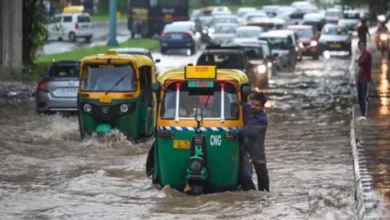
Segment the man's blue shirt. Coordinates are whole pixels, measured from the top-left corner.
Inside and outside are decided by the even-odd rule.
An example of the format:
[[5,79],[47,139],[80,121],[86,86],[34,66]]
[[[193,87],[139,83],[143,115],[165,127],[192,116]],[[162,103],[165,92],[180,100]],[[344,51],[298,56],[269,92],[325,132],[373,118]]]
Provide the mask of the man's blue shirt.
[[254,115],[252,112],[250,103],[246,103],[243,105],[244,125],[250,126],[267,125],[268,125],[268,119],[266,113],[263,111],[260,112]]

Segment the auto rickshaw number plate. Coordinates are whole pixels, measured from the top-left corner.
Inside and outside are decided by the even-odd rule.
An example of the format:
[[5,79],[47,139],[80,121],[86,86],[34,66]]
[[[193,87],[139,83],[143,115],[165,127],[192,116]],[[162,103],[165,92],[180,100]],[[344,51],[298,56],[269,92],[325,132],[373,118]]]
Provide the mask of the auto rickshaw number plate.
[[213,88],[214,86],[214,81],[210,80],[189,80],[188,83],[188,87],[191,88]]
[[100,98],[99,101],[101,103],[111,103],[112,102],[112,98],[108,96],[104,96]]
[[190,149],[190,141],[184,140],[174,140],[174,145],[172,146],[176,149]]

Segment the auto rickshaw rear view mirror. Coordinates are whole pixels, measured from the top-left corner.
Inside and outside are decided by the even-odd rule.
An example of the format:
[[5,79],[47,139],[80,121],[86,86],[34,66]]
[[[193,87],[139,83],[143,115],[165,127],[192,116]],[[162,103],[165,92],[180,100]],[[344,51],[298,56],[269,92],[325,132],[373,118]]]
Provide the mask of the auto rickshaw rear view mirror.
[[151,87],[152,91],[156,93],[160,91],[161,87],[161,86],[159,82],[156,82],[152,84]]
[[249,95],[251,91],[249,86],[246,85],[242,87],[241,91],[244,96],[248,95],[248,93]]

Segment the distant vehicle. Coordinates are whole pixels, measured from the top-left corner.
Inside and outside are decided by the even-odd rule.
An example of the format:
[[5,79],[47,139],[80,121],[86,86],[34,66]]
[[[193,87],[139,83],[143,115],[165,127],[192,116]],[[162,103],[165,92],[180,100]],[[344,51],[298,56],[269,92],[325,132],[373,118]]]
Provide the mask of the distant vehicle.
[[[143,37],[151,37],[157,34],[158,36],[163,30],[165,25],[175,21],[185,21],[189,20],[189,0],[176,1],[166,0],[155,1],[137,0],[128,0],[128,28],[133,36],[140,34]],[[196,15],[197,11],[193,14]]]
[[320,46],[318,42],[318,39],[316,35],[316,32],[313,26],[307,25],[296,25],[298,26],[291,25],[293,26],[288,26],[287,29],[295,31],[295,32],[298,36],[298,40],[300,44],[299,47],[303,49],[303,56],[310,56],[314,59],[318,59],[320,55]]
[[197,50],[200,49],[200,40],[195,34],[195,24],[188,23],[182,23],[180,24],[170,24],[166,25],[161,36],[160,41],[160,53],[164,54],[170,49],[189,49],[191,55],[196,53]]
[[218,24],[223,24],[227,23],[231,24],[235,24],[237,25],[239,23],[237,17],[233,15],[215,15],[212,20],[211,22],[211,26],[214,26]]
[[264,11],[267,15],[269,17],[273,17],[277,16],[277,13],[278,9],[282,6],[278,5],[267,5],[262,7],[262,11]]
[[259,11],[250,12],[246,14],[245,15],[242,22],[248,22],[252,20],[255,20],[261,18],[268,18],[267,14],[265,12],[261,11],[257,10]]
[[242,7],[238,9],[236,13],[237,19],[238,17],[239,22],[243,22],[244,20],[244,18],[247,13],[256,11],[258,10],[254,7]]
[[68,7],[64,8],[64,13],[58,14],[51,18],[50,18],[46,28],[48,32],[47,39],[69,40],[69,41],[74,42],[79,38],[85,39],[85,41],[90,42],[93,36],[93,26],[91,22],[90,16],[88,13],[84,13],[84,8],[79,6],[79,7],[73,6],[75,7]]
[[337,24],[339,20],[343,18],[343,14],[342,10],[334,8],[329,8],[331,9],[327,9],[325,15],[327,24]]
[[221,23],[223,24],[218,24],[214,26],[214,30],[213,33],[210,34],[210,42],[214,44],[223,44],[227,43],[232,42],[235,36],[237,25],[235,24],[225,23]]
[[[154,59],[151,53],[148,49],[142,48],[133,48],[127,47],[129,48],[111,48],[110,51],[115,51],[119,54],[123,54],[138,55],[143,55],[147,56],[153,61],[156,63],[158,63],[162,61],[159,59],[154,60]],[[155,72],[157,72],[157,67],[155,64]]]
[[209,33],[209,29],[211,28],[211,24],[213,17],[209,16],[200,16],[195,20],[196,26],[196,30],[201,36],[201,41],[206,43],[209,42],[210,38]]
[[325,25],[322,31],[321,36],[319,40],[321,51],[321,52],[326,51],[348,51],[349,56],[353,55],[352,54],[352,39],[351,35],[346,28],[346,27],[333,24],[328,24],[326,25]]
[[357,26],[360,21],[360,13],[359,11],[351,10],[349,11],[344,11],[344,15],[343,18],[338,21],[338,25],[342,25],[347,27],[347,28],[350,32],[357,31]]
[[233,41],[233,42],[239,44],[239,43],[252,42],[256,42],[260,36],[260,35],[263,31],[264,30],[260,27],[252,26],[241,26],[236,28],[235,37]]
[[275,64],[280,71],[293,70],[295,66],[297,57],[296,52],[296,47],[294,43],[293,37],[290,31],[281,31],[272,31],[266,32],[261,34],[260,40],[264,40],[269,42],[271,46],[273,55],[275,59]]
[[220,15],[218,14],[225,15],[229,15],[229,14],[231,15],[232,13],[229,8],[230,7],[224,6],[209,6],[210,9],[212,9],[212,14],[215,15]]
[[317,37],[319,37],[320,33],[321,32],[323,27],[326,23],[325,15],[320,13],[309,13],[305,15],[303,19],[302,25],[310,25],[314,27],[317,33],[316,34]]
[[36,101],[36,112],[39,113],[64,112],[77,112],[77,95],[79,83],[78,77],[80,65],[80,61],[59,61],[51,64],[47,71],[46,75],[38,82],[36,91],[35,95]]
[[245,53],[241,48],[237,47],[224,47],[220,46],[207,46],[205,50],[198,59],[196,65],[213,65],[217,66],[217,69],[235,69],[240,70],[248,74],[250,70],[249,62]]

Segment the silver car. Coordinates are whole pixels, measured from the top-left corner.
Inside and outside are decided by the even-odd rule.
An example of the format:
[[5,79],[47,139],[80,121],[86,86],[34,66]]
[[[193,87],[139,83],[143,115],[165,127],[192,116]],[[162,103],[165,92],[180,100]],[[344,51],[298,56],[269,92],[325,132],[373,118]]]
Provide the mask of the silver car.
[[218,24],[214,26],[214,32],[212,33],[210,33],[210,43],[215,44],[224,44],[232,42],[235,37],[235,34],[237,26],[236,24],[224,23],[226,24]]
[[47,74],[38,82],[37,89],[35,94],[36,100],[36,112],[39,113],[62,112],[77,112],[77,95],[79,83],[78,79],[78,75],[80,66],[80,61],[59,61],[53,63],[48,69]]

